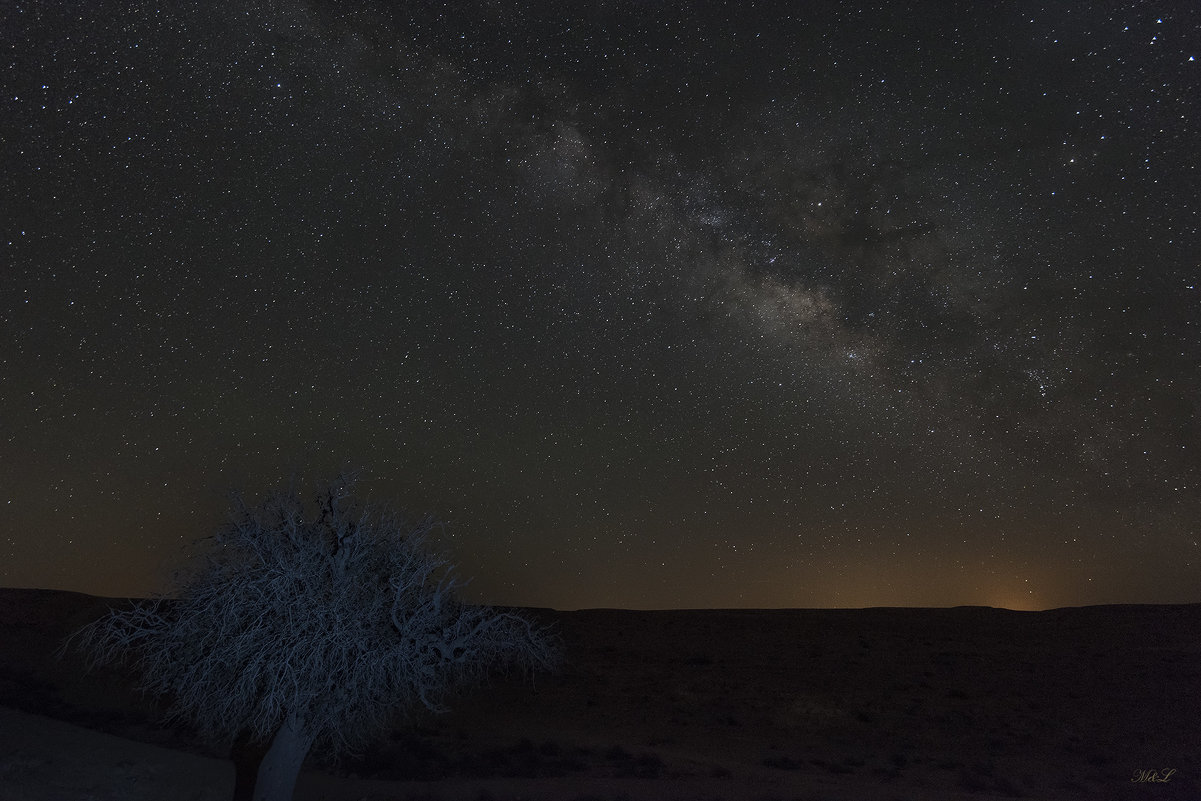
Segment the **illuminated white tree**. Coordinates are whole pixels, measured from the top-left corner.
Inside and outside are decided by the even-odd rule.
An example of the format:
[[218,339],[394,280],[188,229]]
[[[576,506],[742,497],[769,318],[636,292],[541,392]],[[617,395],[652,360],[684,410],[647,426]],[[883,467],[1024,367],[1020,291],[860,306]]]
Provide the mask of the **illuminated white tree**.
[[135,658],[142,671],[142,689],[171,698],[170,717],[189,721],[210,738],[226,741],[243,730],[271,745],[259,765],[254,792],[255,801],[285,801],[291,797],[303,761],[314,747],[326,755],[343,753],[365,743],[388,726],[398,712],[419,707],[441,712],[448,690],[500,668],[549,669],[560,659],[557,640],[549,631],[518,612],[462,603],[450,561],[430,548],[431,518],[410,524],[397,515],[350,501],[353,478],[341,477],[318,491],[315,507],[306,507],[295,488],[275,493],[255,507],[236,496],[229,523],[216,534],[181,584],[178,601],[144,601],[128,609],[113,611],[73,635],[73,642],[91,655],[92,664]]

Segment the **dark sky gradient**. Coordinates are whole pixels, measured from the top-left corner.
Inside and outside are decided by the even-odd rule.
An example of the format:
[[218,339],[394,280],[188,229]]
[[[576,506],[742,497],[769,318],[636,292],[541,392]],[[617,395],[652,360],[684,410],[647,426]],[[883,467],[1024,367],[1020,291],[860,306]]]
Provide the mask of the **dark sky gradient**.
[[749,607],[985,604],[1025,609],[1107,602],[1200,602],[1201,310],[1201,7],[1192,2],[916,4],[418,3],[58,3],[15,0],[0,9],[0,270],[0,583],[119,595],[157,592],[186,543],[220,524],[228,487],[261,492],[296,472],[313,479],[359,465],[364,495],[451,520],[448,542],[482,600],[554,607]]

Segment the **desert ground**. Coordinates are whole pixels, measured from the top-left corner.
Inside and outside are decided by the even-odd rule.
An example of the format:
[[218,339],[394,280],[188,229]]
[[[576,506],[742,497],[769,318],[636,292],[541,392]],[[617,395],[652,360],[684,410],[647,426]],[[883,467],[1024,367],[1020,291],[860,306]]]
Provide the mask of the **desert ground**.
[[[306,767],[295,794],[299,801],[424,801],[752,799],[771,801],[978,799],[1201,799],[1201,604],[1080,607],[1029,613],[971,606],[946,609],[877,608],[856,610],[528,611],[559,628],[568,661],[557,675],[499,678],[455,698],[452,712],[399,724],[357,760]],[[119,601],[60,591],[0,589],[0,800],[13,801],[228,799],[235,789],[235,765],[228,747],[203,745],[188,730],[160,723],[161,705],[133,690],[134,674],[116,668],[87,673],[78,655],[57,660],[52,653],[66,635]]]

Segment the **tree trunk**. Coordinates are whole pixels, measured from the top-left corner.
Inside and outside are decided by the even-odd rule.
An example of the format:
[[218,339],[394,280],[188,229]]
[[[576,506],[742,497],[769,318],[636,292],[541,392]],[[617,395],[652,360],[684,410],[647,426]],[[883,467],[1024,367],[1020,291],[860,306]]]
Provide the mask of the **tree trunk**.
[[270,747],[264,756],[258,770],[253,801],[292,801],[294,788],[302,764],[314,738],[304,730],[303,726],[294,713],[289,713],[274,736]]

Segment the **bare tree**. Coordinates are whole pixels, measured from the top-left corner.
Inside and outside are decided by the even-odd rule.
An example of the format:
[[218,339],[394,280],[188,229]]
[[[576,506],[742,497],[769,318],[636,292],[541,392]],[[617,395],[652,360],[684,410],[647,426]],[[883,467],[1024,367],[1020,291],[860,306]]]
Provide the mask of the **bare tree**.
[[394,513],[350,501],[353,477],[343,476],[318,491],[315,508],[305,506],[295,487],[274,493],[255,507],[236,495],[229,523],[213,537],[181,584],[178,602],[148,601],[110,613],[73,634],[73,643],[88,653],[93,665],[135,657],[142,671],[142,690],[170,697],[169,718],[186,720],[214,740],[227,741],[240,732],[271,743],[256,772],[255,801],[290,800],[302,763],[312,748],[326,755],[349,752],[386,728],[397,713],[420,708],[441,712],[448,690],[500,668],[549,669],[560,659],[557,638],[521,613],[462,603],[451,563],[429,546],[432,518],[409,524]]

